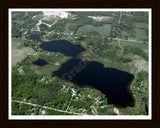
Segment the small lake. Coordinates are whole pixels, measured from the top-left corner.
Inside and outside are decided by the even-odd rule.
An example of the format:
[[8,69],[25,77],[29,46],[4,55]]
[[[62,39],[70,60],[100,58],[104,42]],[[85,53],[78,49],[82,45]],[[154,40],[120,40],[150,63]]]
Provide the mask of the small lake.
[[30,37],[30,39],[35,40],[37,40],[41,42],[43,41],[41,40],[39,35],[35,34],[32,34]]
[[76,56],[80,53],[84,51],[85,51],[85,49],[77,45],[73,45],[68,41],[64,40],[60,40],[47,42],[42,41],[41,40],[39,36],[35,34],[34,34],[30,37],[33,39],[38,40],[42,42],[41,47],[44,51],[59,52],[63,53],[67,56],[72,56],[73,58],[61,65],[61,68],[57,71],[53,72],[53,76],[56,76],[63,80],[72,82],[81,87],[89,86],[95,88],[99,90],[104,94],[106,95],[109,104],[114,104],[121,107],[134,106],[135,102],[135,100],[129,88],[130,85],[134,78],[132,74],[112,68],[105,68],[103,64],[94,61],[88,62],[90,61],[82,61],[81,59],[77,59]]
[[33,64],[39,66],[43,66],[48,64],[48,62],[46,60],[38,58],[40,59],[33,61],[32,62]]

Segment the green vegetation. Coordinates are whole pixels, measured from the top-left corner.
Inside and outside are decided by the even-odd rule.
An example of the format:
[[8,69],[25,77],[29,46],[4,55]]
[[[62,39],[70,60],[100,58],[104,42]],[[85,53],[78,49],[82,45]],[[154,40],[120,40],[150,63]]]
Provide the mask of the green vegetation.
[[[24,39],[14,38],[12,38],[12,47],[14,47],[17,49],[22,49],[24,46]],[[18,46],[15,47],[16,44],[18,43]]]
[[[110,35],[111,29],[111,25],[110,24],[106,24],[102,26],[97,26],[97,27],[89,25],[86,25],[81,27],[77,30],[77,34],[82,34],[83,35],[87,34],[88,36],[88,34],[92,36],[97,36],[95,35],[105,37]],[[95,34],[96,31],[98,33],[96,34]],[[94,34],[92,34],[93,32],[94,32]]]
[[46,25],[44,24],[43,24],[41,24],[40,27],[41,31],[45,31],[46,30],[50,28]]
[[144,60],[148,61],[148,56],[142,49],[128,46],[127,46],[125,47],[124,48],[124,54],[132,53],[132,54],[141,56]]
[[42,19],[42,22],[46,23],[51,25],[52,24],[56,21],[56,18],[52,17],[48,19]]
[[45,109],[41,107],[37,107],[30,105],[15,103],[13,101],[12,106],[12,115],[75,115],[71,113],[69,113],[61,112],[45,108]]
[[21,38],[24,34],[24,32],[29,32],[33,26],[37,23],[37,20],[36,19],[32,20],[32,18],[34,15],[43,14],[40,12],[13,12],[12,15],[12,37]]

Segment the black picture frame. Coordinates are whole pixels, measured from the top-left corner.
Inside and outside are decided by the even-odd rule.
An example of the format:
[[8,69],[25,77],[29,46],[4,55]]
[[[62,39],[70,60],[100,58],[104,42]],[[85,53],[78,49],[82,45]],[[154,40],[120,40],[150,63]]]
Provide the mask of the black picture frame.
[[[88,1],[82,0],[72,0],[68,1],[62,0],[57,1],[55,0],[47,0],[43,1],[41,0],[37,1],[27,0],[6,0],[8,1],[2,0],[0,6],[0,15],[1,19],[0,21],[1,29],[0,34],[1,32],[1,40],[0,44],[1,58],[0,66],[1,70],[1,74],[0,95],[1,93],[0,102],[0,121],[4,128],[21,128],[19,127],[27,128],[46,127],[44,128],[59,127],[93,127],[91,128],[98,127],[111,127],[115,128],[120,127],[126,128],[131,127],[157,128],[160,127],[160,109],[159,111],[160,105],[160,83],[158,79],[160,71],[159,64],[159,32],[160,24],[159,26],[160,20],[160,3],[156,0],[134,0],[130,1],[124,0],[86,0]],[[8,8],[151,8],[152,10],[152,120],[22,120],[24,121],[16,120],[8,120],[8,83],[9,82],[8,77],[8,65],[9,67],[8,60]]]

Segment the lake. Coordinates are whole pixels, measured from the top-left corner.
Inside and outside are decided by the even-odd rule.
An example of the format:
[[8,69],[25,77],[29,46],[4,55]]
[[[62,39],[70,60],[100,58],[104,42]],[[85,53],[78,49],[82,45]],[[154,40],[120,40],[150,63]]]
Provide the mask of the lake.
[[41,40],[39,35],[35,34],[32,34],[30,37],[30,39],[35,40],[37,40],[41,42],[43,41]]
[[75,57],[80,53],[86,50],[82,47],[78,45],[74,45],[68,41],[64,40],[48,41],[49,42],[42,41],[38,35],[36,34],[32,34],[30,38],[34,40],[38,40],[38,41],[42,42],[40,46],[44,51],[54,52],[58,52],[62,53],[67,56],[70,56]]
[[38,58],[40,59],[33,61],[32,62],[33,64],[39,66],[43,66],[48,64],[48,62],[46,60]]
[[106,68],[100,63],[92,61],[90,62],[79,60],[81,59],[72,58],[72,59],[62,65],[61,68],[57,71],[53,72],[53,75],[57,76],[62,79],[66,81],[69,81],[74,83],[81,87],[90,86],[99,90],[104,94],[106,95],[109,104],[114,104],[121,107],[134,106],[135,103],[134,98],[132,95],[131,91],[128,89],[131,82],[133,81],[134,77],[133,75],[126,72],[121,71],[113,68]]
[[64,54],[67,56],[72,56],[72,59],[61,65],[61,68],[57,71],[53,72],[53,76],[56,76],[63,80],[72,82],[81,87],[89,86],[95,88],[99,90],[104,94],[106,95],[109,104],[114,104],[121,107],[126,107],[128,106],[133,107],[135,104],[135,100],[129,87],[134,78],[132,74],[112,68],[105,68],[104,65],[98,62],[92,61],[82,61],[81,59],[77,59],[76,56],[80,53],[84,51],[85,51],[85,49],[77,45],[73,45],[68,41],[64,40],[60,40],[45,42],[41,40],[39,36],[34,34],[31,39],[35,39],[41,41],[41,48],[46,51],[55,52],[59,52]]

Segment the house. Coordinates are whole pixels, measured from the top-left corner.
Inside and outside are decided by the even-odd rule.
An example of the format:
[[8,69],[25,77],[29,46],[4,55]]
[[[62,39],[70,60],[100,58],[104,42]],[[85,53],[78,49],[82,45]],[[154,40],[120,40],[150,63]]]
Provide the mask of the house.
[[119,110],[116,108],[115,107],[113,111],[118,115],[119,115]]

